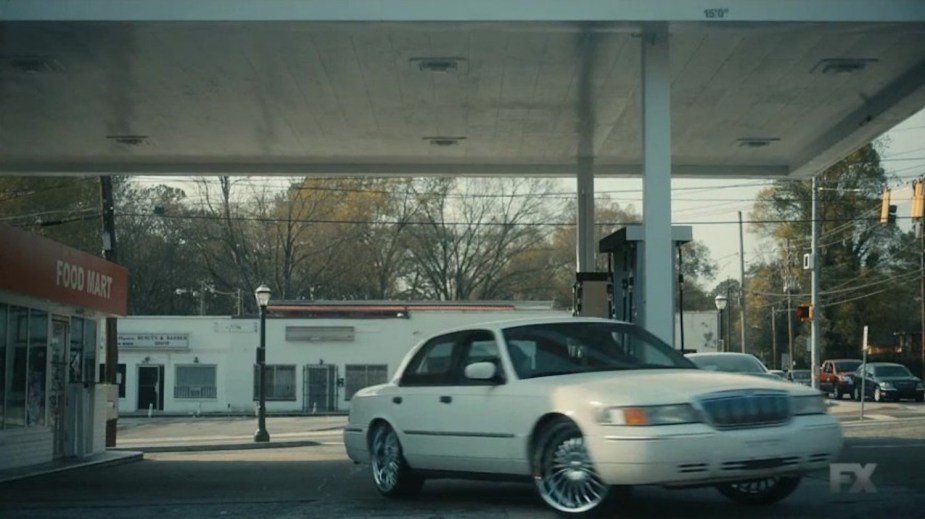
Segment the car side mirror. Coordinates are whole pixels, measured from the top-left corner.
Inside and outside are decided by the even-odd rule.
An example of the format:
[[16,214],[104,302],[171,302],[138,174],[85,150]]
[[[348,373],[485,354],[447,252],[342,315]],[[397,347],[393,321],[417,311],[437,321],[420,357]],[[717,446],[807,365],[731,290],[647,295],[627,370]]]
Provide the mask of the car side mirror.
[[497,376],[497,366],[492,362],[476,362],[466,366],[464,372],[466,378],[476,380],[483,380],[488,381],[495,380]]

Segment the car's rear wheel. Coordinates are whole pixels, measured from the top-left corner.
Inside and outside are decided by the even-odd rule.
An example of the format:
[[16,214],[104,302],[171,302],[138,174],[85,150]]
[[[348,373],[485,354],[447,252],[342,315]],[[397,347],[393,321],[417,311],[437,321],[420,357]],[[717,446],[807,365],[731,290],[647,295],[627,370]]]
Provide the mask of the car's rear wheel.
[[374,426],[370,440],[370,453],[372,473],[375,486],[380,493],[388,497],[401,498],[410,497],[419,494],[425,480],[413,474],[404,458],[402,447],[396,433],[388,424],[383,423]]
[[628,497],[629,487],[611,487],[604,482],[597,473],[580,430],[572,421],[563,418],[550,423],[540,431],[536,440],[532,457],[533,475],[536,487],[541,498],[561,515],[571,517],[597,517],[612,506],[620,496]]
[[717,490],[727,498],[737,503],[749,505],[762,505],[774,503],[787,497],[795,491],[802,478],[798,476],[777,476],[771,477],[717,485]]

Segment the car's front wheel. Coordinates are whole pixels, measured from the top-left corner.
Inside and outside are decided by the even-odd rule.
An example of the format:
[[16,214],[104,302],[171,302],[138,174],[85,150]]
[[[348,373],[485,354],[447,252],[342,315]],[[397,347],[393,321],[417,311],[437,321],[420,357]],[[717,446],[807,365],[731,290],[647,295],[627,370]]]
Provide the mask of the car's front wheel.
[[387,423],[375,425],[370,438],[370,453],[372,473],[375,486],[380,493],[388,497],[400,498],[411,497],[418,494],[423,486],[424,480],[412,473],[404,458],[402,447],[396,433]]
[[801,476],[777,476],[765,478],[717,485],[717,490],[727,498],[737,503],[749,505],[762,505],[774,503],[787,497],[795,491],[801,480]]
[[874,399],[876,402],[880,402],[884,401],[884,396],[880,388],[878,386],[874,391]]
[[612,506],[619,497],[628,497],[629,487],[612,487],[606,484],[597,473],[580,430],[574,422],[564,418],[550,423],[540,431],[536,440],[532,457],[533,477],[540,497],[561,515],[571,517],[597,517]]

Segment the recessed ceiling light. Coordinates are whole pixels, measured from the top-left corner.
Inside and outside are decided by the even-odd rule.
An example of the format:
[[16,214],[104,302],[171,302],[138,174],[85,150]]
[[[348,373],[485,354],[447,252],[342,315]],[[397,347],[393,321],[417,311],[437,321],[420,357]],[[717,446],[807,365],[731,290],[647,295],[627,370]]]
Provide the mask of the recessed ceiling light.
[[430,142],[431,145],[445,147],[457,145],[461,141],[467,138],[463,136],[431,136],[429,137],[424,137],[423,139]]
[[137,146],[143,144],[147,142],[148,136],[144,135],[110,135],[106,137],[107,139],[120,144],[127,146]]
[[411,58],[412,64],[416,65],[420,71],[436,73],[440,73],[457,72],[460,68],[461,63],[465,61],[465,58],[455,57],[425,57],[423,58]]
[[829,58],[820,60],[813,68],[811,72],[815,72],[830,75],[839,75],[850,74],[862,71],[870,64],[878,63],[878,59],[854,58]]
[[737,142],[740,147],[757,148],[767,147],[774,142],[780,141],[779,138],[751,137],[750,137],[748,138],[743,138],[737,139]]
[[64,70],[63,66],[56,60],[48,56],[7,56],[2,58],[5,68],[21,74],[36,74],[60,72]]

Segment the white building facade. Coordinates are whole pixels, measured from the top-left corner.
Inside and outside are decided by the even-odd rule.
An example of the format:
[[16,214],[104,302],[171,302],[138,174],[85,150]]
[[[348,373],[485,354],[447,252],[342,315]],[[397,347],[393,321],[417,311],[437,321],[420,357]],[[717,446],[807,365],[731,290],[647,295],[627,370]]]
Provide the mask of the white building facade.
[[[361,388],[389,380],[409,349],[426,337],[452,327],[517,317],[568,316],[569,312],[505,304],[308,304],[288,307],[271,304],[266,326],[267,413],[331,413],[348,411],[351,395]],[[135,316],[119,320],[119,410],[121,414],[146,413],[196,414],[201,413],[254,413],[257,400],[256,352],[259,341],[259,319],[221,316]]]

